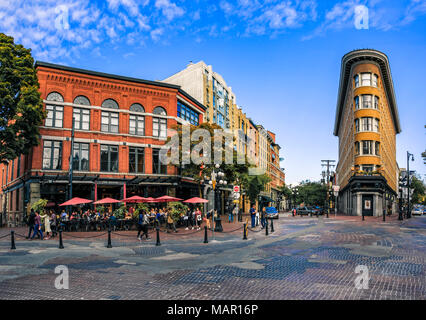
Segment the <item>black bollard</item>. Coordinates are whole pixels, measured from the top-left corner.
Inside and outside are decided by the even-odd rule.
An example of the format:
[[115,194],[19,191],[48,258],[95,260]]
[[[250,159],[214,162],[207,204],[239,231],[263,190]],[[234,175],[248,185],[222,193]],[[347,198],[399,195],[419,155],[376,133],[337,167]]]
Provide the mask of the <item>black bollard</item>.
[[265,226],[265,235],[268,236],[269,235],[268,230],[268,222],[266,219]]
[[204,238],[204,242],[202,243],[208,243],[208,237],[207,230],[207,226],[204,227],[205,231]]
[[59,233],[59,249],[64,249],[62,237],[62,228],[60,228]]
[[243,234],[243,240],[247,240],[247,227],[246,223],[244,223]]
[[111,229],[109,226],[108,231],[108,241],[107,248],[112,248],[111,239]]
[[160,246],[161,245],[160,240],[160,235],[159,231],[160,231],[159,227],[157,225],[156,230],[157,237],[156,242],[156,246]]
[[366,220],[364,218],[364,213],[362,211],[362,221]]
[[16,249],[15,242],[15,233],[12,229],[11,234],[11,250],[15,250]]
[[383,209],[383,222],[385,222],[386,210],[387,209]]
[[273,233],[274,231],[273,220],[271,217],[271,228],[270,232]]

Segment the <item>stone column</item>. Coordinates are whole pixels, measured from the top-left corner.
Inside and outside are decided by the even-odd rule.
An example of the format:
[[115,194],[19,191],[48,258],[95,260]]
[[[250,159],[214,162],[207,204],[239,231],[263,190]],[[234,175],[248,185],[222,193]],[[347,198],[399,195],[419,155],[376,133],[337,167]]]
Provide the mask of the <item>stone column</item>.
[[360,193],[356,193],[356,205],[355,212],[357,216],[362,216],[362,197]]

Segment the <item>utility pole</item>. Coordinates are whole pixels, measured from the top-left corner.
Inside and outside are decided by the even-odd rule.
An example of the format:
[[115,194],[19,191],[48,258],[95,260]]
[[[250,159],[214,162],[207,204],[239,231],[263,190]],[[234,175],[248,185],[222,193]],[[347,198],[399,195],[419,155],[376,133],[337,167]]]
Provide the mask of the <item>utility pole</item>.
[[329,170],[336,166],[335,165],[334,163],[337,162],[334,160],[321,160],[321,166],[327,168],[326,175],[327,194],[326,196],[327,202],[327,206],[326,210],[327,214],[327,218],[328,218],[330,205],[329,200],[329,187],[331,170]]

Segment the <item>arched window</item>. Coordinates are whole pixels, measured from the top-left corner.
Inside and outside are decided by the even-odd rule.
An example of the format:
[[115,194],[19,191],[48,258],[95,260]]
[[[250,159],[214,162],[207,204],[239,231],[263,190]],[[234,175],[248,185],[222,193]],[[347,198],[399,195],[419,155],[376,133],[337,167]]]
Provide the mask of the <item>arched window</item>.
[[[51,104],[53,105],[47,104],[46,105],[46,110],[48,114],[45,120],[45,126],[50,127],[56,127],[61,128],[63,125],[63,106],[57,105]],[[54,102],[63,102],[64,100],[62,96],[62,95],[57,92],[52,92],[47,95],[46,100]]]
[[103,101],[102,106],[104,108],[119,109],[119,105],[118,104],[115,100],[111,99],[107,99]]
[[145,111],[142,105],[141,105],[137,103],[133,104],[130,107],[130,111],[137,112],[139,112],[144,113]]
[[52,92],[47,95],[46,100],[51,101],[63,102],[64,100],[62,96],[62,95],[57,92]]
[[[138,115],[130,114],[129,119],[129,132],[130,134],[139,135],[143,136],[145,134],[144,127],[145,121],[145,117],[141,115]],[[144,108],[139,104],[136,103],[132,105],[131,104],[130,111],[135,112],[145,112]]]
[[[167,136],[167,119],[163,118],[153,117],[153,136],[155,137],[166,138]],[[153,112],[153,114],[166,116],[167,114],[164,108],[160,107],[156,107]]]
[[158,115],[162,115],[166,116],[167,114],[166,110],[162,107],[159,106],[154,109],[153,113]]
[[77,96],[74,100],[74,104],[85,105],[90,106],[90,102],[88,98],[84,96]]

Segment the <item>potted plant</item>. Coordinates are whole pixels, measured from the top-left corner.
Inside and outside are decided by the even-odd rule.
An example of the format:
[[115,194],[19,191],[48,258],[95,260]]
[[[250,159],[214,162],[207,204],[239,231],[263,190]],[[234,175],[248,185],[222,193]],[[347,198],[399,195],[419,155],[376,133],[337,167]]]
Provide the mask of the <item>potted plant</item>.
[[118,219],[124,219],[125,215],[127,211],[127,209],[125,205],[124,204],[122,205],[118,208],[116,210],[115,209],[113,213],[117,220]]
[[175,222],[179,221],[180,217],[182,217],[187,212],[188,208],[188,206],[180,202],[169,202],[168,205],[169,211],[172,218]]

